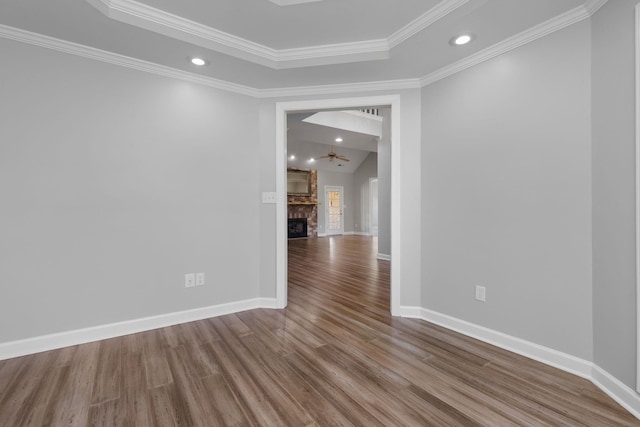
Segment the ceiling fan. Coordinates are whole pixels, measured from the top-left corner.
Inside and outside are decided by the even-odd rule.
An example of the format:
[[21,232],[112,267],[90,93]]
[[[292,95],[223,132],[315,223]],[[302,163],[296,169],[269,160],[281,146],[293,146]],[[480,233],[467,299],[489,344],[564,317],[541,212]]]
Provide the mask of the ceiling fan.
[[333,147],[331,144],[331,149],[329,153],[327,155],[319,157],[320,159],[325,158],[329,159],[329,162],[333,162],[336,159],[347,162],[351,161],[349,159],[341,155],[340,155],[333,151]]

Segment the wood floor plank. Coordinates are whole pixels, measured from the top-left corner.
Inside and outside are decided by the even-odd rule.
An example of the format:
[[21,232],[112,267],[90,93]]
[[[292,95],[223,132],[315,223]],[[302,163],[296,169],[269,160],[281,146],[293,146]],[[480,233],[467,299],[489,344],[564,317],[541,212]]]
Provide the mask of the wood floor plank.
[[221,374],[215,374],[202,379],[202,383],[204,388],[206,397],[213,403],[212,408],[214,413],[210,420],[210,425],[214,425],[238,427],[247,427],[252,425],[242,408],[233,392]]
[[182,405],[183,402],[177,399],[174,384],[167,384],[149,390],[149,397],[150,405],[149,409],[150,415],[150,424],[154,426],[168,426],[166,427],[188,426],[192,425],[192,420],[184,417],[190,417],[189,413]]
[[[308,425],[313,423],[313,419],[309,415],[305,409],[300,406],[292,395],[279,383],[278,379],[272,377],[259,357],[248,351],[240,339],[254,333],[243,333],[237,337],[237,327],[234,331],[230,325],[237,325],[235,316],[223,316],[216,324],[216,328],[222,339],[231,348],[236,349],[235,353],[236,361],[240,363],[234,368],[240,368],[252,373],[251,378],[257,398],[264,396],[279,418],[278,422],[284,425]],[[246,330],[252,331],[245,325]]]
[[289,242],[289,280],[287,309],[257,309],[13,359],[0,361],[0,427],[39,426],[425,426],[443,427],[546,426],[626,427],[640,426],[640,422],[587,380],[425,321],[390,317],[390,262],[376,259],[376,240],[366,236],[337,236],[325,238],[293,240]]
[[173,380],[166,357],[165,348],[169,347],[164,334],[161,330],[153,330],[138,334],[142,342],[143,352],[143,362],[146,375],[147,384],[149,388],[154,388],[169,384],[173,382]]
[[110,400],[116,399],[120,397],[122,386],[122,371],[121,367],[122,359],[122,341],[119,337],[99,342],[99,351],[92,393],[91,404],[98,404]]
[[91,396],[99,354],[100,342],[94,342],[79,346],[75,354],[73,362],[69,366],[68,373],[65,377],[60,379],[60,388],[57,395],[55,404],[51,408],[51,412],[47,417],[53,425],[78,426],[85,426],[88,422],[89,409],[91,402]]
[[173,388],[172,400],[175,405],[175,410],[185,412],[180,414],[181,418],[187,420],[189,426],[200,426],[205,427],[210,425],[210,420],[214,419],[216,414],[209,403],[206,391],[192,364],[192,359],[188,356],[187,349],[183,346],[172,348],[166,350],[168,362],[174,379]]
[[309,359],[298,353],[293,353],[285,356],[290,365],[304,381],[329,400],[339,413],[345,416],[351,424],[361,426],[383,426],[385,425],[365,409],[346,392],[333,382],[326,372],[319,370],[313,359]]
[[29,362],[29,358],[27,356],[20,358],[14,358],[6,360],[0,362],[0,402],[2,401],[2,397],[9,386],[14,380],[17,375],[23,370],[27,370],[27,372],[29,368],[27,366]]
[[316,420],[323,420],[323,425],[342,426],[352,425],[348,418],[326,399],[324,395],[316,390],[299,375],[296,372],[283,357],[270,351],[264,340],[255,335],[247,335],[242,338],[243,344],[254,354],[258,355],[263,363],[264,369],[268,371],[272,378],[277,378],[301,407],[305,408],[308,413]]
[[243,366],[238,364],[237,358],[233,352],[225,342],[222,340],[214,344],[211,343],[206,345],[211,353],[215,355],[218,363],[234,394],[238,396],[239,402],[250,423],[256,425],[283,425],[282,421],[278,413],[271,404],[269,400],[268,395],[253,379],[250,373],[245,370]]
[[[121,414],[121,418],[125,426],[136,426],[148,424],[150,419],[150,402],[144,365],[144,357],[142,352],[123,352],[122,367],[123,365],[123,384],[122,397],[117,401]],[[126,348],[124,341],[123,348]],[[140,344],[139,349],[143,348]]]

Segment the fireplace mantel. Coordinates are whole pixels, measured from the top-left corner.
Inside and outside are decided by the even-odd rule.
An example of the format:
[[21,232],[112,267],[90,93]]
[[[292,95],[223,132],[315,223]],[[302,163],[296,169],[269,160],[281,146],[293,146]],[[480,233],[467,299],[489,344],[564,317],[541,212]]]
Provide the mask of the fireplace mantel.
[[317,230],[318,226],[317,222],[318,218],[318,211],[320,203],[318,202],[317,179],[317,170],[308,170],[309,174],[309,193],[304,195],[300,194],[287,194],[287,204],[288,218],[293,219],[301,219],[305,218],[307,221],[307,237],[317,237]]

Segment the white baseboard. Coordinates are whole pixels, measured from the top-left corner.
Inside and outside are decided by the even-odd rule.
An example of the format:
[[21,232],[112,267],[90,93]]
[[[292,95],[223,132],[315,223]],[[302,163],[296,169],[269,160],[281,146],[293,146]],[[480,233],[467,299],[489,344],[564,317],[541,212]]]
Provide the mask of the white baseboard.
[[402,306],[399,314],[403,317],[418,318],[436,324],[464,335],[472,337],[504,349],[538,361],[589,380],[637,418],[640,419],[640,396],[632,389],[592,362],[540,345],[434,311],[419,307]]
[[427,309],[422,308],[421,319],[437,324],[446,328],[497,346],[507,350],[541,362],[563,370],[584,378],[590,378],[591,375],[592,363],[571,355],[500,332],[462,320]]
[[401,306],[399,311],[398,314],[400,317],[411,318],[426,320],[427,319],[423,319],[422,312],[422,307],[416,306]]
[[640,419],[640,396],[631,388],[624,384],[619,380],[598,366],[594,364],[590,380],[598,387],[637,418]]
[[[348,231],[350,232],[343,232],[342,234],[338,234],[337,236],[341,235],[345,236],[349,235],[353,235],[370,236],[368,233],[360,232]],[[328,234],[324,233],[318,233],[318,237],[325,237],[329,236]]]
[[258,303],[258,307],[255,308],[275,309],[279,309],[278,303],[276,298],[257,298],[256,300]]
[[390,261],[391,259],[391,255],[384,254],[380,253],[377,254],[377,259]]
[[3,343],[0,343],[0,360],[86,343],[160,328],[188,322],[259,308],[276,308],[276,300],[267,298],[252,299],[160,315],[110,324],[42,336]]

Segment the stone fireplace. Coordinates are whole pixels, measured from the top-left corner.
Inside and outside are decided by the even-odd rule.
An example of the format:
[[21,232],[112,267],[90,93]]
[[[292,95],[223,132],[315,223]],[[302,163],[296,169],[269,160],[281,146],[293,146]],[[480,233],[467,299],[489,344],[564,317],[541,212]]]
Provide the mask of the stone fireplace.
[[317,190],[317,170],[293,169],[291,168],[287,170],[300,171],[308,171],[310,175],[310,191],[308,195],[302,195],[298,194],[294,195],[288,194],[287,198],[288,206],[288,219],[306,219],[307,228],[306,226],[307,237],[317,237],[318,221],[318,216],[317,212],[318,207]]
[[307,218],[288,218],[288,238],[295,238],[308,237],[307,224]]

